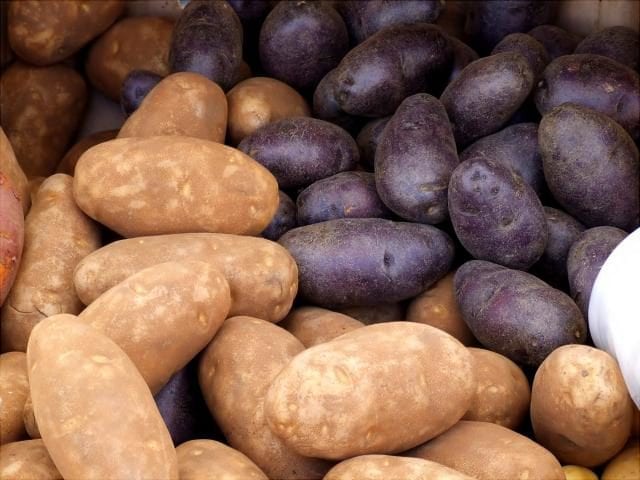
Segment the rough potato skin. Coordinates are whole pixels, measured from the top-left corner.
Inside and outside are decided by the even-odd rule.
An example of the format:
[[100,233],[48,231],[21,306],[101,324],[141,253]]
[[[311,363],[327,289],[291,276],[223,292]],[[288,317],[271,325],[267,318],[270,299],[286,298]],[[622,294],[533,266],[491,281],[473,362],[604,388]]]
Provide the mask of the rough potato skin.
[[24,243],[24,224],[23,209],[19,195],[15,190],[10,179],[0,170],[0,205],[2,209],[0,213],[0,306],[2,306],[15,280],[20,265]]
[[448,205],[450,218],[458,238],[467,251],[477,259],[488,260],[511,268],[527,269],[540,258],[547,242],[548,232],[543,207],[534,190],[524,181],[522,177],[506,166],[482,157],[475,157],[461,163],[453,172],[449,185]]
[[279,190],[279,203],[275,214],[268,226],[263,231],[261,235],[263,237],[276,242],[283,234],[297,226],[297,218],[296,205],[290,197],[285,193]]
[[16,62],[4,70],[0,79],[0,121],[11,144],[21,168],[27,176],[47,176],[53,173],[58,163],[64,154],[80,123],[87,99],[87,91],[84,79],[73,69],[64,65],[56,65],[39,68]]
[[25,222],[25,244],[22,259],[14,285],[1,312],[0,327],[0,343],[2,351],[26,351],[28,338],[34,326],[46,317],[60,313],[79,313],[82,307],[73,286],[73,271],[80,260],[100,246],[100,235],[97,226],[81,212],[74,202],[72,194],[72,177],[62,174],[57,174],[48,178],[41,186]]
[[629,231],[636,228],[640,221],[640,163],[638,149],[629,135],[613,120],[601,113],[575,104],[563,104],[544,116],[539,127],[539,141],[545,177],[551,193],[567,212],[587,226],[610,225]]
[[547,448],[563,463],[592,467],[602,464],[611,458],[623,448],[630,434],[633,411],[633,404],[626,388],[623,377],[614,358],[604,351],[586,345],[567,345],[556,350],[542,363],[536,373],[532,386],[531,419],[536,439]]
[[543,45],[552,60],[564,55],[569,55],[574,53],[576,47],[582,38],[577,35],[567,31],[555,25],[538,25],[527,33]]
[[390,456],[386,455],[363,455],[341,462],[329,471],[324,480],[387,480],[391,479],[414,480],[471,480],[471,477],[439,464],[421,459]]
[[465,147],[474,141],[497,131],[505,124],[524,102],[534,86],[534,74],[526,59],[520,53],[506,52],[497,54],[471,62],[460,73],[445,89],[440,99],[446,110],[452,125],[455,138],[459,147]]
[[27,374],[27,366],[26,355],[22,352],[9,352],[0,355],[0,445],[17,441],[25,437],[25,428],[22,414],[27,397],[29,393],[29,384]]
[[493,49],[491,55],[506,52],[514,52],[522,54],[526,59],[530,66],[536,79],[540,77],[545,68],[551,60],[544,46],[534,38],[524,33],[512,33],[503,38]]
[[329,341],[351,331],[365,326],[362,322],[341,313],[317,307],[307,306],[292,310],[289,314],[279,325],[291,333],[307,348]]
[[89,135],[79,140],[69,149],[60,162],[56,170],[56,173],[63,173],[74,177],[75,167],[78,161],[83,154],[92,147],[99,144],[113,139],[117,137],[119,130],[111,130],[99,131]]
[[0,447],[0,477],[4,480],[63,480],[63,478],[53,462],[42,440],[38,439],[34,439],[6,444]]
[[292,335],[284,329],[253,317],[234,317],[227,320],[202,355],[199,370],[199,382],[207,405],[226,437],[230,446],[240,451],[256,463],[269,478],[286,480],[320,480],[332,465],[320,460],[301,456],[288,447],[276,437],[267,424],[264,411],[264,400],[267,390],[278,373],[297,355],[304,350],[304,346]]
[[464,264],[457,270],[454,281],[457,299],[466,323],[483,346],[510,359],[516,363],[534,366],[539,365],[550,352],[562,345],[573,343],[585,343],[588,328],[579,309],[569,296],[559,290],[554,289],[533,275],[517,270],[511,270],[489,262],[478,260],[474,260]]
[[390,303],[379,303],[374,305],[356,306],[344,307],[337,310],[339,312],[355,319],[366,325],[377,323],[396,321],[402,320],[405,316],[405,311],[404,304],[400,302],[394,302]]
[[13,148],[2,127],[0,127],[0,172],[8,178],[9,182],[12,186],[15,194],[19,199],[23,210],[23,215],[26,215],[30,206],[29,183],[27,178],[16,158]]
[[605,56],[617,61],[626,66],[637,71],[640,67],[640,39],[637,31],[631,28],[623,26],[613,26],[590,34],[578,44],[575,50],[575,54],[593,54]]
[[404,451],[435,437],[455,424],[464,414],[470,405],[476,386],[475,372],[472,357],[460,342],[437,328],[410,322],[390,322],[356,329],[329,342],[314,346],[297,355],[278,375],[270,386],[265,399],[265,415],[271,429],[288,446],[303,455],[338,460],[376,452],[389,454]]
[[35,415],[44,442],[55,464],[64,478],[80,478],[89,480],[120,479],[178,479],[176,454],[169,434],[146,384],[130,359],[115,343],[98,331],[71,315],[64,314],[51,316],[36,327],[30,340],[27,355],[30,386]]
[[180,478],[180,480],[204,480],[212,478],[219,478],[227,480],[268,480],[265,474],[246,456],[222,443],[211,440],[193,440],[184,443],[176,448]]
[[13,51],[23,59],[33,65],[42,66],[54,64],[71,56],[109,27],[124,10],[125,2],[121,0],[103,0],[98,2],[86,1],[61,1],[49,0],[44,2],[40,1],[18,1],[9,3],[8,15],[8,33]]
[[379,144],[382,133],[391,117],[383,117],[383,118],[371,120],[361,129],[356,138],[356,141],[359,148],[360,156],[360,162],[367,170],[372,171],[374,170],[374,165],[375,153]]
[[120,97],[120,103],[125,115],[130,115],[137,110],[146,96],[164,77],[146,70],[132,70],[123,80]]

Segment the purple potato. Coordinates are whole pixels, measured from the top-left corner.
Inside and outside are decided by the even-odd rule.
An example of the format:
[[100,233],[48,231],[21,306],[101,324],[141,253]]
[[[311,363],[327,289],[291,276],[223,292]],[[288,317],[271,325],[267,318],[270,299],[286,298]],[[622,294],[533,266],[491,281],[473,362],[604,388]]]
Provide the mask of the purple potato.
[[125,115],[129,116],[138,109],[140,105],[148,93],[161,81],[163,77],[152,72],[141,70],[133,70],[124,79],[121,91],[121,105]]
[[637,31],[625,26],[613,26],[593,33],[588,36],[578,44],[575,50],[575,54],[595,54],[608,57],[628,67],[637,71],[640,66],[640,37]]
[[375,154],[383,131],[391,117],[384,117],[379,119],[371,120],[361,129],[356,138],[356,142],[359,148],[361,165],[368,170],[373,171],[374,165]]
[[449,35],[449,40],[453,49],[453,59],[452,66],[447,83],[449,83],[453,80],[458,77],[462,70],[470,63],[480,58],[477,52],[465,43],[457,38]]
[[577,46],[581,39],[578,35],[574,34],[554,25],[539,25],[527,33],[534,38],[544,46],[551,60],[564,55],[572,54]]
[[254,22],[263,19],[268,13],[271,7],[271,3],[270,0],[227,0],[242,22]]
[[292,199],[286,194],[280,190],[279,195],[279,205],[274,217],[262,233],[262,237],[266,238],[273,241],[277,241],[283,234],[297,226],[296,217],[296,206]]
[[531,36],[524,33],[514,33],[506,36],[495,46],[491,53],[492,55],[505,52],[514,52],[519,53],[525,57],[531,68],[534,73],[536,79],[541,76],[545,68],[551,60],[549,55],[543,45]]
[[333,123],[350,132],[357,132],[363,122],[362,118],[350,115],[343,111],[338,104],[336,97],[336,81],[337,69],[333,69],[322,79],[316,88],[313,95],[313,112],[315,117]]

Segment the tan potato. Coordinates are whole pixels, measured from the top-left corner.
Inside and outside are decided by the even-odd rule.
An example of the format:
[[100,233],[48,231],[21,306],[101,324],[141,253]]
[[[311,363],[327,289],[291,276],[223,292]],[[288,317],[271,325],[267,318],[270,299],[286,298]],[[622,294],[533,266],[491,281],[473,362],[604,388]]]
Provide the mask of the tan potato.
[[53,462],[42,440],[36,439],[5,444],[0,447],[0,478],[3,480],[63,480],[63,478]]
[[152,393],[157,393],[177,371],[181,369],[209,343],[227,316],[231,301],[228,283],[222,273],[207,263],[195,261],[161,263],[140,271],[126,279],[106,292],[89,305],[78,318],[103,333],[116,343],[129,357],[147,383]]
[[169,261],[198,260],[208,263],[223,272],[230,286],[232,303],[229,315],[251,315],[274,323],[284,318],[289,311],[298,289],[298,272],[296,263],[287,251],[277,243],[259,238],[221,234],[177,234],[122,240],[108,245],[83,259],[78,266],[74,275],[75,290],[86,306],[104,292],[134,273],[158,263]]
[[540,480],[566,480],[560,464],[550,452],[526,437],[499,425],[484,422],[460,421],[442,435],[406,453],[406,455],[433,461],[457,470],[478,480],[515,479]]
[[309,306],[305,307],[301,307],[291,311],[287,317],[279,325],[288,331],[292,334],[307,348],[318,344],[327,342],[345,333],[365,326],[363,323],[348,316],[343,314],[322,308]]
[[455,296],[453,280],[455,272],[450,272],[424,292],[412,300],[407,309],[406,320],[429,325],[440,329],[455,337],[466,346],[472,345],[477,343],[473,335],[464,320]]
[[468,348],[475,361],[477,382],[477,389],[471,406],[464,416],[463,420],[483,421],[497,424],[514,430],[520,426],[528,412],[530,399],[530,388],[527,378],[521,369],[507,357],[488,350],[476,348]]
[[469,408],[476,388],[475,374],[472,355],[457,340],[436,328],[409,322],[390,322],[357,329],[329,342],[307,349],[292,360],[271,384],[265,400],[265,414],[270,427],[289,447],[303,455],[329,459],[342,459],[370,453],[395,453],[411,448],[438,435],[456,423]]
[[604,470],[601,480],[635,480],[640,479],[640,444],[637,442],[633,442],[610,461]]
[[357,306],[341,308],[336,311],[356,319],[366,325],[378,323],[390,322],[403,320],[405,316],[404,307],[398,303],[385,303],[373,306]]
[[266,77],[253,77],[240,82],[227,93],[228,109],[228,130],[232,144],[237,145],[245,137],[266,124],[285,118],[300,116],[310,116],[310,109],[305,99],[293,88],[278,80]]
[[72,177],[62,174],[57,174],[48,178],[41,186],[25,222],[25,245],[19,270],[13,287],[2,310],[0,322],[0,343],[2,351],[26,351],[27,341],[34,326],[46,317],[60,313],[79,313],[83,307],[73,287],[73,272],[79,261],[100,246],[100,234],[97,226],[77,208],[72,195]]
[[174,22],[163,17],[131,17],[121,19],[102,35],[92,46],[86,62],[86,73],[92,85],[112,99],[118,101],[120,97],[120,90],[125,77],[133,70],[147,70],[165,77],[169,72],[168,57]]
[[122,138],[99,144],[83,154],[76,166],[74,180],[74,197],[78,205],[86,214],[125,237],[192,232],[205,232],[256,235],[266,228],[277,210],[279,199],[278,185],[274,176],[264,167],[240,151],[224,145],[190,137],[165,136],[145,138]]
[[24,426],[27,433],[29,437],[33,439],[37,439],[41,438],[33,410],[33,404],[29,393],[25,402],[23,412],[23,416]]
[[321,479],[330,467],[326,462],[298,455],[282,443],[271,431],[264,416],[264,397],[273,379],[295,356],[304,350],[304,346],[292,335],[285,330],[262,320],[249,317],[235,317],[227,320],[202,355],[199,368],[199,382],[206,403],[231,446],[246,455],[261,468],[268,477],[276,479],[305,480]]
[[566,465],[562,467],[565,475],[566,480],[598,480],[598,476],[592,471],[586,468],[580,466],[572,465]]
[[227,125],[227,100],[223,90],[215,83],[200,74],[188,72],[179,72],[167,76],[148,93],[138,108],[126,121],[118,134],[118,138],[175,135],[194,137],[224,144]]
[[268,480],[266,476],[250,459],[240,452],[222,443],[211,440],[194,440],[183,443],[176,448],[180,480],[210,480],[214,479],[235,480]]
[[86,44],[109,27],[124,10],[124,2],[120,0],[102,0],[98,2],[74,0],[70,1],[50,0],[44,1],[25,0],[10,2],[8,22],[9,39],[14,52],[29,63],[41,66],[53,64],[65,59],[78,51]]
[[0,127],[0,171],[9,178],[11,184],[21,203],[24,215],[28,212],[29,207],[31,203],[29,192],[29,183],[27,178],[16,158],[14,153],[13,148],[2,127]]
[[118,134],[118,130],[106,130],[102,131],[96,132],[77,141],[66,153],[58,165],[56,172],[73,176],[75,171],[75,167],[82,154],[92,147],[98,144],[114,139]]
[[389,480],[393,479],[400,480],[472,480],[471,477],[439,464],[425,460],[415,458],[397,457],[386,455],[363,455],[341,462],[330,470],[323,480]]
[[1,123],[22,169],[27,176],[47,176],[53,173],[80,123],[87,99],[87,90],[83,77],[70,67],[59,65],[39,68],[16,62],[4,71],[0,79],[0,109]]
[[0,355],[0,444],[4,444],[17,441],[25,437],[25,428],[22,415],[23,410],[29,391],[29,386],[27,374],[27,370],[26,355],[22,352],[10,352]]
[[543,362],[537,370],[532,386],[531,403],[531,420],[536,439],[547,448],[562,462],[588,467],[596,466],[610,459],[622,449],[630,435],[633,412],[631,399],[616,361],[606,352],[584,345],[567,345],[554,350]]
[[137,369],[125,353],[105,335],[71,315],[64,314],[50,317],[35,327],[27,351],[30,386],[35,415],[40,432],[51,457],[65,479],[101,480],[110,479],[178,479],[177,459],[171,438],[147,386]]

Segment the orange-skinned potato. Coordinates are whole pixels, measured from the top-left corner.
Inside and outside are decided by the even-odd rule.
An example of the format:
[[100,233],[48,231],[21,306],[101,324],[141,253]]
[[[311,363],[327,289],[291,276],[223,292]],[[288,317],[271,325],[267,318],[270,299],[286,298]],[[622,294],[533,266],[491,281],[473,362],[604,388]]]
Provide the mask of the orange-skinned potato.
[[53,462],[42,440],[36,439],[10,443],[0,446],[0,477],[4,480],[63,480],[63,478]]
[[[27,374],[27,366],[26,355],[22,352],[9,352],[0,355],[0,445],[16,441],[25,437],[25,428],[22,418],[22,413],[29,391],[29,386]],[[0,475],[0,478],[5,478]]]
[[292,310],[289,314],[279,325],[294,335],[306,348],[329,341],[345,333],[366,326],[361,322],[343,314],[329,310],[317,307],[306,306]]
[[56,172],[74,176],[75,167],[82,154],[92,147],[100,143],[114,139],[118,134],[118,130],[106,130],[93,133],[77,141],[66,153],[58,165]]
[[17,160],[13,148],[2,127],[0,127],[0,171],[9,178],[15,192],[19,197],[22,207],[24,216],[27,213],[30,205],[30,200],[28,184],[28,180]]
[[224,444],[213,440],[192,440],[182,444],[176,448],[180,480],[205,480],[217,478],[227,480],[268,480],[266,476],[248,457]]

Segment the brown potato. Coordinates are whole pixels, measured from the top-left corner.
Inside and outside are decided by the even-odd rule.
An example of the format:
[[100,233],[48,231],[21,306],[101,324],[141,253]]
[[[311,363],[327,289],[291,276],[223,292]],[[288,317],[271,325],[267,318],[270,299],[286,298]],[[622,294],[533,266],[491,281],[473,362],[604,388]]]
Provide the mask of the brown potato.
[[11,184],[21,203],[24,215],[26,215],[31,204],[27,177],[20,166],[16,158],[13,148],[2,127],[0,127],[0,171],[9,178]]
[[176,448],[180,480],[206,480],[218,478],[226,480],[268,480],[266,476],[250,459],[240,452],[231,448],[224,444],[213,440],[193,440],[184,443]]
[[0,445],[16,441],[25,437],[25,428],[22,418],[22,413],[29,390],[26,356],[23,352],[10,352],[0,355]]
[[412,300],[407,309],[406,320],[433,326],[442,330],[453,336],[466,346],[476,344],[477,342],[464,320],[456,300],[453,281],[455,272],[451,272]]
[[4,480],[63,480],[63,478],[53,462],[42,440],[41,439],[23,441],[2,445],[0,448],[0,477]]
[[24,219],[23,208],[19,196],[9,178],[0,170],[0,204],[1,208],[0,214],[0,306],[4,304],[6,298],[15,280],[20,265],[24,242]]
[[610,461],[604,470],[601,479],[604,480],[636,480],[640,478],[640,444],[637,442],[633,442]]
[[29,393],[25,402],[23,412],[23,416],[24,426],[27,433],[30,438],[35,439],[41,438],[33,410],[33,404]]
[[223,90],[215,83],[200,74],[188,72],[178,72],[166,77],[148,93],[137,110],[128,118],[120,130],[117,138],[136,137],[147,137],[165,135],[177,135],[193,137],[220,143],[224,143],[227,125],[227,100]]
[[248,317],[235,317],[227,320],[202,355],[199,368],[199,381],[206,403],[231,446],[246,455],[262,469],[269,478],[309,480],[322,478],[331,465],[319,460],[300,456],[279,440],[271,431],[264,416],[264,398],[269,386],[278,373],[298,354],[304,350],[304,346],[292,335],[283,329],[259,319]]
[[113,139],[118,135],[118,130],[106,130],[93,133],[77,141],[66,153],[58,165],[56,172],[73,176],[75,171],[75,167],[79,159],[87,150],[96,145]]
[[566,345],[555,350],[546,358],[537,371],[532,386],[531,407],[531,420],[536,439],[553,453],[561,462],[588,467],[597,466],[610,459],[622,449],[630,435],[633,412],[632,403],[619,368],[613,357],[604,351],[584,345]]
[[168,58],[170,43],[174,24],[171,20],[160,17],[128,17],[117,22],[96,41],[92,46],[86,62],[86,73],[92,85],[112,99],[118,101],[120,97],[120,90],[125,77],[133,70],[147,70],[165,77],[169,73]]
[[327,342],[345,333],[366,326],[361,322],[343,314],[322,308],[309,306],[293,309],[289,314],[279,325],[291,333],[307,348],[318,344]]
[[240,82],[227,93],[228,109],[228,132],[232,144],[236,145],[245,137],[266,124],[285,118],[300,116],[310,116],[310,109],[305,99],[291,87],[276,79],[265,77],[253,77]]
[[9,39],[14,52],[29,63],[40,66],[49,65],[65,59],[75,53],[109,27],[124,10],[124,0],[102,0],[98,2],[49,0],[44,1],[10,1],[8,23]]
[[494,352],[478,348],[468,348],[474,359],[476,368],[477,386],[476,394],[469,409],[464,416],[464,420],[480,421],[494,423],[514,430],[520,426],[528,411],[530,399],[530,389],[528,381],[522,370],[513,362],[506,357]]
[[55,65],[48,67],[34,67],[17,61],[4,71],[0,79],[0,121],[10,141],[20,166],[27,176],[47,176],[54,172],[68,145],[80,123],[87,99],[87,90],[83,77],[70,67],[63,65]]
[[336,311],[351,317],[367,325],[378,323],[397,321],[402,320],[405,316],[404,307],[399,303],[385,303],[372,306],[356,306],[341,308]]

